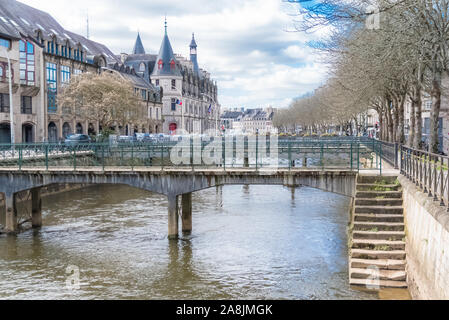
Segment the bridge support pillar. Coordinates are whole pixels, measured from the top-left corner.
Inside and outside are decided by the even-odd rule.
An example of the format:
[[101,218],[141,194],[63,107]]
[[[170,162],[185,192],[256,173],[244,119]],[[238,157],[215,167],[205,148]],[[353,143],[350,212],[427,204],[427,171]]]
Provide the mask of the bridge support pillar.
[[16,198],[16,194],[5,194],[5,207],[6,217],[5,228],[6,232],[10,233],[14,233],[18,231],[18,219],[17,215]]
[[169,195],[168,198],[168,236],[169,240],[177,240],[179,236],[179,218],[178,214],[179,210],[178,200],[178,196],[174,195]]
[[41,188],[33,188],[35,189],[31,189],[32,209],[32,227],[34,228],[38,228],[42,227],[42,207],[41,192]]
[[187,193],[182,195],[182,232],[187,234],[192,232],[192,193]]

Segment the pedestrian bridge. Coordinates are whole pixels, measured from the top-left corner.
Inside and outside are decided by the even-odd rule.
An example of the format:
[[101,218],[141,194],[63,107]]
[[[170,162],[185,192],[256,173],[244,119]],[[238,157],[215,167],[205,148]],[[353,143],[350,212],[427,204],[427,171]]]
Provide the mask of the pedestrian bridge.
[[[244,141],[243,147],[239,148],[235,140],[231,143],[224,141],[196,144],[193,140],[186,144],[142,144],[122,145],[92,144],[70,148],[46,144],[6,146],[0,149],[0,192],[4,194],[5,206],[4,229],[10,233],[16,233],[19,228],[17,217],[16,194],[29,190],[31,195],[32,210],[30,219],[33,227],[42,227],[41,187],[57,184],[121,184],[168,196],[168,234],[170,239],[177,239],[179,230],[179,219],[181,215],[183,232],[192,232],[192,193],[212,187],[228,185],[281,185],[293,187],[306,186],[353,197],[355,193],[356,178],[360,170],[382,171],[382,145],[373,140],[351,139],[275,141],[271,139],[260,142],[257,138],[255,144],[248,140]],[[179,203],[180,197],[182,205],[180,209]]]

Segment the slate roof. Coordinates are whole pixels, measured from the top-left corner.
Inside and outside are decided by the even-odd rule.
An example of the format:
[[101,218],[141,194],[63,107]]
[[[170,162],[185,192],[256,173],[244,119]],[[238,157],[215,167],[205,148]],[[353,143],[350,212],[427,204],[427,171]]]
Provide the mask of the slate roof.
[[15,39],[26,37],[33,39],[39,45],[38,35],[40,31],[42,39],[48,40],[54,37],[59,44],[65,44],[68,42],[73,47],[81,45],[86,53],[87,61],[91,55],[93,60],[93,56],[104,55],[109,63],[114,63],[119,61],[114,55],[106,46],[64,29],[50,14],[14,0],[0,0],[0,34]]
[[[125,65],[135,69],[136,73],[146,79],[144,80],[150,81],[150,76],[154,69],[155,64],[157,57],[157,55],[153,54],[132,54],[127,56],[126,60],[124,63]],[[145,70],[144,72],[140,72],[140,66],[141,62],[145,64]],[[120,60],[120,57],[116,57],[119,58]]]
[[[182,76],[180,70],[178,63],[175,58],[171,44],[166,30],[158,56],[156,60],[156,64],[152,73],[152,76],[168,75],[177,76]],[[162,63],[161,67],[159,67],[159,61],[163,62]]]
[[243,112],[237,111],[228,111],[223,114],[222,114],[221,118],[224,119],[236,119],[240,118],[243,114]]
[[140,33],[138,33],[136,41],[134,46],[133,53],[133,54],[137,55],[144,55],[145,53],[145,49],[144,49],[140,35]]

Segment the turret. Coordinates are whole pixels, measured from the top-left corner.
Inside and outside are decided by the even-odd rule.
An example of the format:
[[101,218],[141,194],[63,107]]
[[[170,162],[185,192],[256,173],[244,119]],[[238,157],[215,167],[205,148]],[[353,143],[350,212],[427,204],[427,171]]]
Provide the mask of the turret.
[[137,37],[133,51],[133,54],[145,54],[145,50],[142,43],[140,36],[140,33],[138,33]]
[[194,33],[192,35],[192,40],[190,46],[190,59],[193,64],[193,66],[195,74],[199,75],[199,69],[197,57],[197,45],[195,40]]

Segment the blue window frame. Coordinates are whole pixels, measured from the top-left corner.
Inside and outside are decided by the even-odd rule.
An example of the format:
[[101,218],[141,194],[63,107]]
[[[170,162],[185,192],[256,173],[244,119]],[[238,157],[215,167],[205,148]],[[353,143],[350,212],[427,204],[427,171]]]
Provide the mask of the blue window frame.
[[47,98],[47,103],[48,112],[51,113],[56,113],[57,111],[56,94],[57,96],[57,68],[56,64],[51,63],[47,63],[46,65],[47,79],[47,87],[48,91]]
[[34,46],[32,43],[25,41],[21,40],[19,41],[20,61],[20,83],[25,85],[34,86],[35,84],[35,51]]
[[70,81],[71,76],[70,67],[66,66],[61,66],[61,84],[68,84]]
[[6,48],[10,49],[11,47],[11,41],[7,39],[1,38],[0,39],[0,46],[6,47]]

